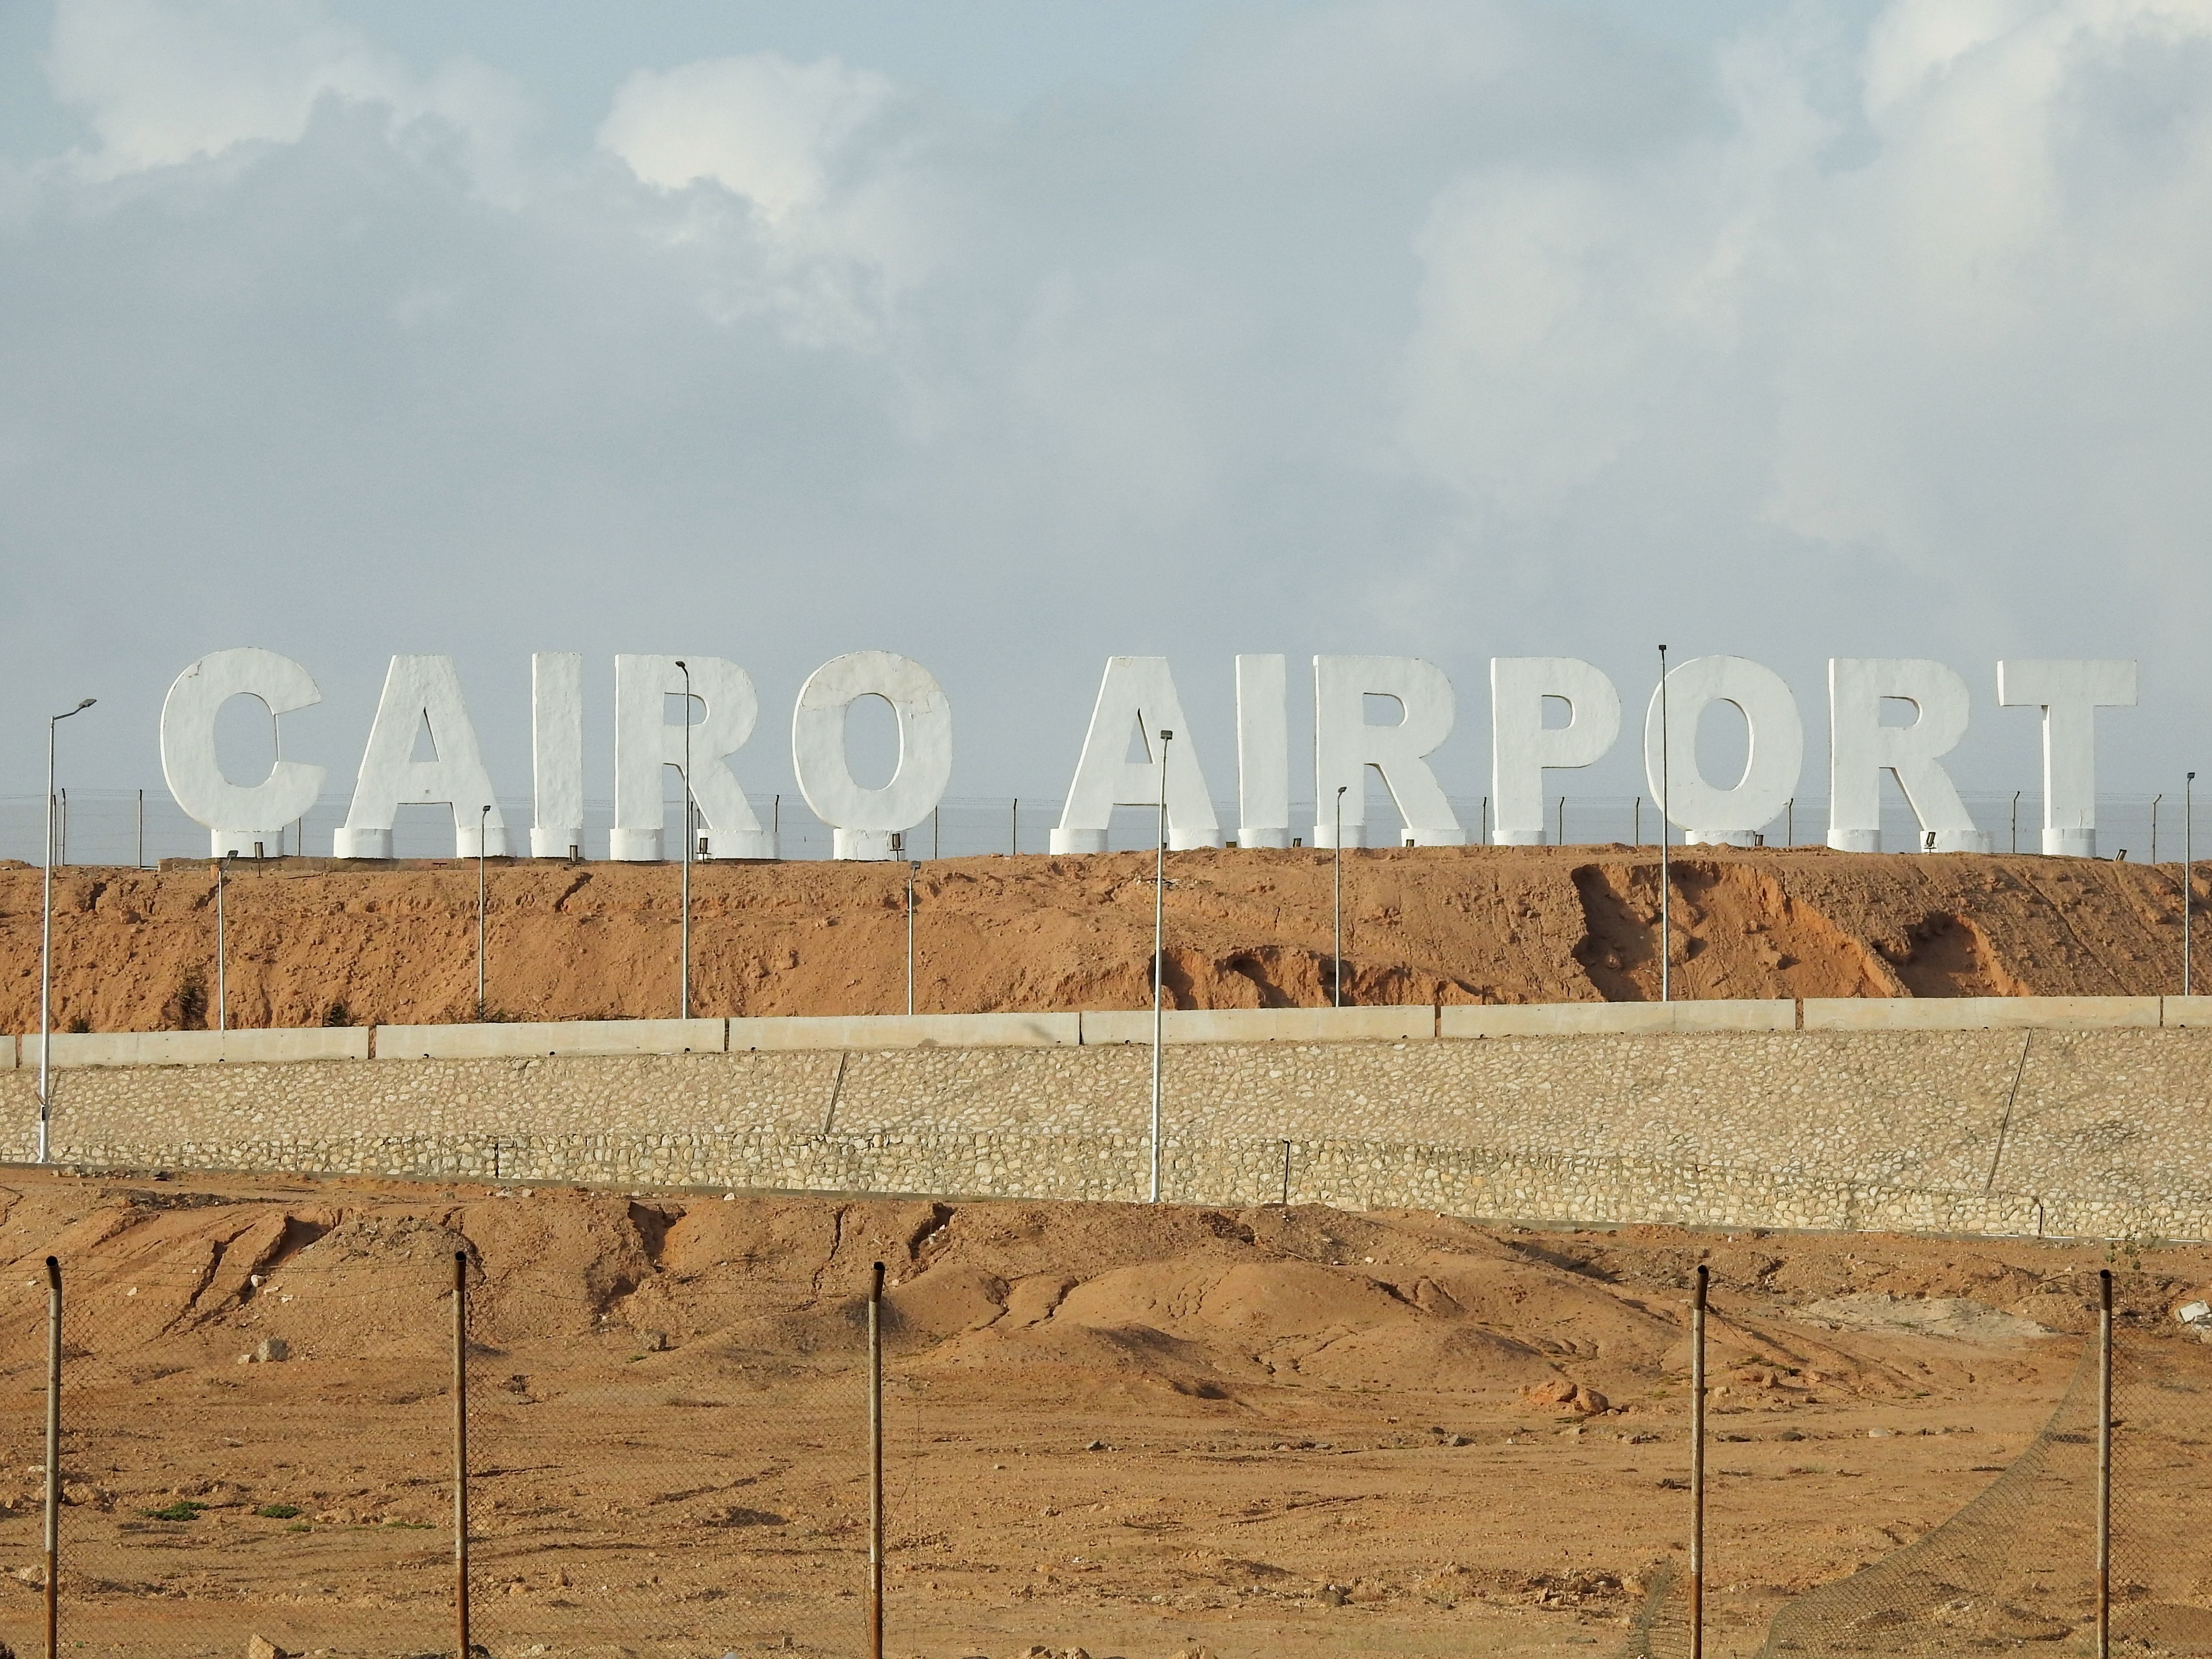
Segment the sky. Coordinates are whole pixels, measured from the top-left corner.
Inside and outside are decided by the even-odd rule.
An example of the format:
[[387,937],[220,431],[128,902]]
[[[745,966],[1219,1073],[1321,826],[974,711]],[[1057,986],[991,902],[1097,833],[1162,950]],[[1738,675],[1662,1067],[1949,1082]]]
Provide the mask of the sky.
[[[2036,716],[1995,704],[2002,657],[2138,659],[2142,704],[2100,716],[2100,786],[2148,794],[2206,760],[2212,483],[2212,0],[1916,0],[1650,5],[1620,0],[1350,0],[586,4],[579,0],[14,0],[0,11],[0,795],[39,793],[46,714],[100,697],[67,731],[64,780],[83,788],[158,787],[158,708],[171,678],[206,651],[258,645],[306,664],[325,700],[284,720],[284,750],[349,788],[391,653],[451,653],[501,793],[529,793],[529,653],[585,652],[592,778],[606,775],[615,652],[702,653],[742,663],[760,688],[760,732],[732,764],[750,793],[791,789],[788,711],[805,675],[842,652],[881,647],[929,666],[955,710],[957,797],[1064,791],[1108,654],[1169,655],[1214,795],[1235,795],[1231,660],[1237,652],[1416,654],[1451,676],[1459,716],[1436,768],[1455,796],[1486,788],[1489,657],[1584,657],[1615,678],[1635,729],[1660,643],[1767,663],[1796,690],[1807,730],[1807,796],[1824,794],[1826,658],[1934,657],[1966,677],[1975,709],[1951,769],[1970,793],[2035,787]],[[1628,739],[1574,786],[1624,795],[1644,787]],[[258,727],[234,709],[223,740],[250,782]]]

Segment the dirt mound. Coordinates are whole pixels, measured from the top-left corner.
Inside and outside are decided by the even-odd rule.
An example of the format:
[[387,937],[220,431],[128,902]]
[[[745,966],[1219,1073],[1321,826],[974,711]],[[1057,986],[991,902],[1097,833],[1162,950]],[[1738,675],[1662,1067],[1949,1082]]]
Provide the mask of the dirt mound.
[[[1227,1658],[1370,1651],[1559,1651],[1617,1642],[1650,1573],[1683,1537],[1688,1285],[1700,1261],[1711,1269],[1715,1653],[1747,1653],[1780,1597],[1881,1556],[1960,1508],[2031,1440],[2078,1362],[2079,1340],[1981,1340],[2063,1304],[2086,1316],[2104,1247],[1854,1236],[1522,1231],[1413,1212],[761,1198],[372,1182],[86,1179],[17,1170],[0,1188],[0,1225],[21,1289],[0,1334],[0,1426],[19,1471],[0,1503],[33,1559],[47,1251],[67,1273],[64,1620],[75,1638],[129,1658],[236,1646],[241,1629],[295,1650],[353,1654],[436,1651],[446,1612],[453,1254],[469,1275],[478,1625],[491,1652],[850,1652],[858,1646],[865,1492],[864,1294],[872,1262],[885,1263],[890,1613],[900,1653],[1018,1652],[1030,1642],[1136,1657],[1205,1644]],[[2130,1252],[2117,1278],[2124,1326],[2212,1367],[2168,1311],[2212,1278],[2212,1249]],[[0,1595],[0,1633],[30,1640],[40,1603],[28,1584]]]
[[[2180,896],[2175,867],[2008,855],[1848,855],[1815,849],[1694,849],[1671,863],[1674,994],[1696,998],[2159,994],[2179,987]],[[1386,848],[1346,854],[1346,992],[1355,1003],[1534,1002],[1656,998],[1659,867],[1653,848]],[[461,863],[366,868],[295,859],[238,869],[227,886],[225,998],[234,1026],[431,1022],[474,1016],[477,870]],[[1148,1001],[1152,896],[1147,855],[977,857],[921,865],[917,887],[915,1008],[925,1012],[1131,1007]],[[905,1007],[904,870],[891,865],[792,863],[699,866],[693,872],[693,1006],[707,1015],[886,1013]],[[487,1000],[495,1014],[532,1019],[653,1017],[676,1012],[680,904],[674,866],[496,862],[490,867]],[[1243,850],[1176,854],[1170,860],[1166,988],[1176,1007],[1318,1006],[1328,1003],[1334,933],[1331,860],[1324,853]],[[178,860],[158,872],[76,867],[57,877],[56,1024],[111,1031],[213,1025],[216,991],[212,872]],[[0,870],[0,1026],[35,1029],[40,902],[38,872]]]

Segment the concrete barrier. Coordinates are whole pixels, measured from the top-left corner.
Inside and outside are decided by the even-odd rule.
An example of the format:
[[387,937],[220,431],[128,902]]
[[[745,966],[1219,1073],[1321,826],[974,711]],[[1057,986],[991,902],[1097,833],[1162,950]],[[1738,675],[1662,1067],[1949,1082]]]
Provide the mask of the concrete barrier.
[[2035,1029],[2074,1030],[2155,1027],[2160,1024],[2160,999],[2155,997],[2069,996],[2053,997],[1807,999],[1803,1004],[1803,1029],[1809,1031],[1945,1030]]
[[728,1021],[696,1018],[378,1026],[375,1030],[374,1054],[380,1060],[517,1058],[541,1056],[593,1056],[723,1052]]
[[2190,995],[2162,997],[2160,1024],[2166,1027],[2212,1026],[2212,996]]
[[[366,1060],[370,1054],[368,1029],[316,1027],[221,1031],[169,1031],[108,1033],[55,1033],[52,1036],[52,1064],[55,1068],[246,1063],[276,1063],[313,1060]],[[39,1064],[40,1038],[35,1033],[20,1038],[22,1064],[33,1066]]]
[[947,1015],[739,1018],[728,1021],[729,1051],[856,1050],[862,1051],[933,1047],[983,1048],[1076,1046],[1080,1040],[1079,1017],[1073,1012]]
[[[1427,1041],[1435,1036],[1435,1010],[1430,1004],[1330,1008],[1173,1010],[1163,1013],[1163,1040],[1170,1044]],[[1153,1017],[1149,1010],[1086,1011],[1081,1015],[1083,1042],[1087,1045],[1150,1043]]]
[[1439,1036],[1446,1039],[1583,1035],[1622,1035],[1786,1031],[1796,1027],[1796,1006],[1790,999],[1691,1000],[1650,1003],[1601,1002],[1535,1005],[1447,1005],[1439,1011]]

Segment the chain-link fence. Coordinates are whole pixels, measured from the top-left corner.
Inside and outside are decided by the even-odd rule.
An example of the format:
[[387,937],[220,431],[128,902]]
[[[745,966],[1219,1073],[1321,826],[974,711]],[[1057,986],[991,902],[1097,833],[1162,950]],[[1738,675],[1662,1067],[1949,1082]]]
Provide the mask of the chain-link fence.
[[[1626,1626],[1623,1655],[1669,1659],[1697,1650],[1686,1574],[1664,1560],[1640,1576],[1563,1571],[1531,1577],[1434,1552],[1437,1535],[1495,1536],[1511,1522],[1481,1460],[1440,1455],[1470,1443],[1468,1395],[1442,1350],[1427,1381],[1364,1380],[1356,1346],[1335,1349],[1326,1386],[1271,1384],[1265,1354],[1286,1329],[1328,1319],[1319,1272],[1254,1302],[1252,1375],[1224,1389],[1218,1366],[1183,1362],[1172,1328],[1176,1283],[1042,1274],[985,1285],[978,1270],[890,1278],[876,1303],[864,1258],[833,1248],[785,1297],[751,1297],[726,1322],[710,1306],[714,1287],[799,1272],[799,1253],[732,1247],[729,1229],[657,1235],[651,1204],[630,1212],[666,1280],[688,1285],[687,1325],[658,1328],[647,1291],[612,1280],[550,1300],[543,1280],[484,1281],[470,1238],[424,1216],[274,1216],[186,1249],[196,1199],[143,1200],[122,1250],[112,1218],[59,1244],[58,1395],[46,1280],[27,1273],[0,1337],[1,1545],[27,1559],[0,1598],[0,1638],[25,1656],[46,1651],[43,1526],[55,1517],[57,1653],[234,1656],[252,1638],[292,1654],[428,1656],[471,1646],[494,1656],[868,1654],[879,1606],[884,1650],[899,1654],[1462,1653],[1480,1644],[1474,1614],[1500,1601],[1596,1611]],[[1955,1516],[1859,1571],[1798,1594],[1771,1620],[1769,1656],[1945,1654],[2018,1650],[2148,1655],[2212,1653],[2212,1349],[2185,1329],[2122,1325],[2109,1355],[2095,1337],[2044,1431]],[[963,1329],[1047,1317],[1079,1295],[1085,1366],[1012,1363],[1002,1339],[986,1391]],[[1693,1563],[1699,1465],[1680,1398],[1675,1433],[1645,1433]],[[1626,1494],[1562,1478],[1551,1498],[1602,1535]],[[2109,1625],[2100,1636],[2101,1470],[2109,1469]],[[846,1218],[865,1249],[913,1218]],[[884,1345],[871,1364],[872,1304]]]
[[[57,862],[108,866],[151,865],[166,857],[206,858],[209,836],[159,787],[137,791],[77,789],[64,792],[56,814]],[[903,837],[907,856],[919,860],[1046,851],[1063,805],[1057,797],[949,798]],[[1544,831],[1548,844],[1656,846],[1661,818],[1649,797],[1565,793],[1546,797]],[[2178,862],[2184,850],[2183,813],[2178,797],[2107,793],[2098,798],[2099,851],[2142,862]],[[1966,796],[1971,815],[1999,853],[2040,851],[2040,793]],[[832,834],[795,795],[770,795],[750,802],[785,860],[830,858]],[[447,806],[402,807],[393,836],[396,856],[442,860],[454,854],[453,817]],[[344,797],[327,797],[264,849],[267,856],[328,856],[348,807]],[[38,796],[0,796],[0,856],[40,861],[45,832]],[[1771,846],[1822,844],[1826,834],[1826,802],[1810,798],[1791,801],[1763,830]],[[1113,850],[1148,850],[1155,842],[1156,815],[1142,806],[1118,809],[1109,841]],[[1893,789],[1881,808],[1885,848],[1907,852],[1918,845],[1918,824]],[[1480,796],[1452,798],[1452,808],[1470,842],[1484,842],[1492,827],[1491,803]],[[583,855],[607,857],[611,805],[586,803]],[[1386,804],[1371,805],[1367,839],[1370,845],[1390,845],[1399,820]],[[524,844],[533,809],[527,798],[499,802],[517,844]],[[1318,818],[1313,802],[1296,802],[1291,811],[1291,834],[1314,845]],[[1214,808],[1225,837],[1237,835],[1237,805],[1223,799]],[[680,796],[669,804],[669,823],[680,819]]]

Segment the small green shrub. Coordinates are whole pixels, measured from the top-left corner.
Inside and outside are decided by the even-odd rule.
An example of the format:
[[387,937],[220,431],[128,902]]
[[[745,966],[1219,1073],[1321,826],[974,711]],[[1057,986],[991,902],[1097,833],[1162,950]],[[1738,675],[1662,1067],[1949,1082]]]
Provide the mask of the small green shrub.
[[197,1519],[206,1506],[194,1500],[179,1499],[161,1508],[143,1510],[139,1512],[147,1518],[174,1522],[185,1522]]
[[301,1512],[297,1506],[280,1503],[263,1504],[254,1511],[257,1516],[263,1518],[289,1520],[298,1516]]

